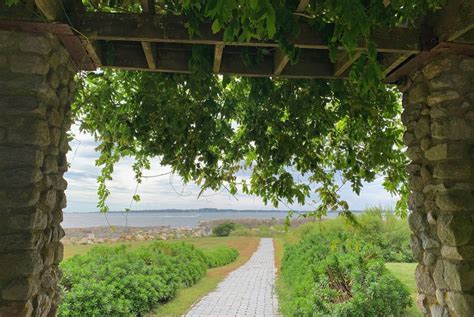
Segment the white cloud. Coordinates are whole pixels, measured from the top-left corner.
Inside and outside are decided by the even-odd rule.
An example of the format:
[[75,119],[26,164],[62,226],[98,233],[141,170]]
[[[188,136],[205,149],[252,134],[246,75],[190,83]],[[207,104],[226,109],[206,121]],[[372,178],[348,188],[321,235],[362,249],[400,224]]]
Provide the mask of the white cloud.
[[[132,205],[132,209],[162,209],[173,208],[184,209],[207,208],[254,209],[275,209],[270,205],[266,206],[260,198],[241,194],[234,197],[225,191],[216,192],[206,191],[198,200],[199,188],[196,184],[183,185],[179,177],[170,174],[159,177],[144,179],[137,189],[141,197],[141,201]],[[96,179],[100,172],[100,168],[94,165],[99,153],[95,151],[97,144],[91,135],[80,133],[78,126],[74,125],[72,130],[76,137],[71,143],[72,149],[68,155],[68,160],[71,166],[65,176],[69,185],[67,190],[68,206],[64,211],[71,212],[87,212],[96,211],[97,197],[97,186]],[[109,185],[111,192],[109,203],[111,210],[123,210],[129,207],[131,198],[135,191],[136,184],[131,166],[133,161],[128,158],[119,162],[115,168],[113,178]],[[359,210],[370,206],[379,205],[385,207],[393,207],[397,199],[393,197],[382,188],[382,179],[378,179],[374,182],[365,185],[359,196],[352,192],[349,185],[341,189],[341,197],[348,201],[351,209]],[[158,160],[153,160],[151,170],[144,175],[156,175],[170,172],[170,168],[161,166]],[[311,210],[311,205],[291,207],[301,210]],[[247,173],[240,173],[239,177],[245,177]],[[285,209],[284,205],[279,208]]]

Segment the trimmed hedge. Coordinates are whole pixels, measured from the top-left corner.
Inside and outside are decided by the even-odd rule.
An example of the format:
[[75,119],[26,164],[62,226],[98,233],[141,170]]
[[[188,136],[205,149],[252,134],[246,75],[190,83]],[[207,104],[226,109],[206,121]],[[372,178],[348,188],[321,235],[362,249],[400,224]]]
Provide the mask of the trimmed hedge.
[[207,264],[209,268],[219,267],[230,263],[236,260],[239,255],[238,251],[233,248],[224,247],[220,247],[216,249],[204,250],[205,255],[207,259]]
[[[233,261],[227,254],[234,254],[237,250],[224,248],[218,253],[207,254],[188,243],[172,243],[156,242],[148,246],[132,249],[127,246],[111,247],[97,246],[85,255],[75,256],[61,264],[63,275],[61,283],[63,291],[63,297],[58,312],[59,316],[138,316],[150,311],[159,304],[173,298],[179,289],[193,285],[204,276],[208,267],[227,261]],[[219,258],[225,253],[224,261]]]
[[332,234],[312,234],[304,235],[301,241],[294,245],[286,246],[281,269],[281,279],[279,284],[280,300],[281,309],[285,316],[402,316],[405,309],[411,304],[410,294],[403,284],[386,269],[383,260],[373,248],[362,240],[353,239],[350,235],[342,233]]

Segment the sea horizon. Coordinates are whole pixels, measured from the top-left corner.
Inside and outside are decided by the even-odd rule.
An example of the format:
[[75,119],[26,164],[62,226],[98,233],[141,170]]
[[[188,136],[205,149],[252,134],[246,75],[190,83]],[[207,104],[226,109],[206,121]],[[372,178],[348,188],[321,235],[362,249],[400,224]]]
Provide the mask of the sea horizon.
[[[126,211],[122,210],[118,210],[108,211],[104,214],[117,213],[134,213],[157,212],[253,212],[257,213],[262,212],[275,212],[288,213],[290,210],[286,209],[232,209],[224,208],[226,209],[214,208],[178,208],[171,208],[167,209],[142,209]],[[63,211],[63,213],[104,213],[99,211]],[[307,213],[312,211],[306,210],[296,210],[292,209],[292,211],[299,213]],[[351,210],[351,212],[359,213],[364,211],[362,210]],[[330,211],[327,213],[337,213],[341,210],[336,210],[334,211]]]
[[[243,210],[231,209],[221,209],[202,208],[198,209],[171,209],[149,210],[136,210],[128,212],[122,211],[110,211],[106,213],[94,212],[64,212],[63,228],[81,228],[107,226],[113,225],[118,226],[145,227],[155,226],[186,227],[197,227],[200,222],[224,219],[285,219],[288,214],[288,210],[257,210],[247,209]],[[330,212],[325,218],[333,218],[337,216],[339,212]],[[294,213],[293,218],[298,218],[298,216],[308,212]],[[360,211],[352,211],[355,213],[360,213]]]

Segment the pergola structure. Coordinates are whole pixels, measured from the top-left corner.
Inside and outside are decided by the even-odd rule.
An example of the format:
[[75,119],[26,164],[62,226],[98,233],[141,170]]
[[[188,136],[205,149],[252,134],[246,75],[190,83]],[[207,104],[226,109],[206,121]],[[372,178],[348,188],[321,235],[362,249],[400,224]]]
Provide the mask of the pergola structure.
[[[58,1],[46,1],[34,1],[38,9],[43,15],[35,19],[24,20],[24,11],[20,15],[22,19],[0,19],[0,29],[40,33],[48,32],[57,35],[70,54],[77,68],[81,70],[94,70],[100,67],[108,67],[116,69],[182,73],[190,73],[188,63],[193,45],[206,45],[214,47],[214,59],[213,72],[217,74],[229,74],[241,76],[270,76],[292,78],[345,78],[354,62],[367,47],[365,42],[360,42],[354,54],[350,55],[342,48],[335,64],[330,61],[327,42],[322,35],[315,32],[305,23],[301,23],[299,35],[288,40],[301,50],[298,62],[292,66],[287,56],[279,49],[277,42],[267,41],[235,42],[224,43],[223,32],[213,33],[210,24],[201,25],[199,31],[200,35],[190,38],[185,26],[186,18],[181,16],[163,16],[156,14],[152,0],[142,0],[142,13],[121,13],[87,12],[80,3],[62,4]],[[472,18],[472,7],[468,1],[457,1],[430,18],[417,28],[403,27],[376,30],[371,33],[387,78],[387,83],[393,83],[438,53],[449,51],[472,51],[470,45],[474,40],[471,22]],[[257,67],[253,65],[246,65],[241,57],[243,48],[253,50],[260,48],[266,49],[267,53]],[[296,14],[303,13],[310,0],[302,0],[296,10]],[[46,24],[44,19],[52,22]]]
[[[193,45],[206,45],[214,49],[213,72],[217,74],[296,78],[345,79],[355,61],[367,47],[362,41],[351,55],[340,48],[335,64],[330,61],[326,40],[302,23],[299,34],[289,41],[302,50],[297,64],[292,64],[274,41],[224,42],[222,33],[212,33],[210,25],[201,25],[200,35],[190,38],[185,27],[186,16],[163,17],[155,13],[153,0],[142,0],[142,13],[106,13],[85,11],[77,1],[29,0],[20,8],[8,9],[0,3],[0,215],[0,316],[54,316],[59,299],[57,282],[60,277],[58,265],[62,258],[62,209],[66,206],[64,173],[67,168],[66,155],[68,148],[66,133],[70,127],[69,106],[73,99],[75,86],[73,78],[75,73],[103,68],[162,72],[189,73],[188,63]],[[416,28],[405,27],[373,31],[373,38],[388,83],[397,83],[403,94],[404,111],[402,119],[406,127],[404,139],[411,162],[406,170],[410,175],[412,246],[418,265],[416,275],[419,293],[417,303],[424,314],[435,316],[474,316],[474,41],[474,0],[449,0],[445,7],[428,17]],[[265,48],[264,59],[257,65],[247,66],[240,57],[243,50],[251,53],[259,48]],[[302,0],[294,13],[303,15],[309,0]]]

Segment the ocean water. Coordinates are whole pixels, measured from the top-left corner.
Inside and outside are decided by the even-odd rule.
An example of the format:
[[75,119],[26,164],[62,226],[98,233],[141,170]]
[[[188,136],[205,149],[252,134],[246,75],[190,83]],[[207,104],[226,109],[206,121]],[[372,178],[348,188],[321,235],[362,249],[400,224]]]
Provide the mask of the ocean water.
[[63,228],[80,228],[104,226],[112,225],[119,226],[143,227],[156,226],[187,227],[196,227],[200,221],[204,221],[220,219],[240,219],[244,218],[259,219],[284,219],[287,215],[287,211],[208,211],[193,210],[189,211],[153,211],[139,212],[135,211],[130,213],[118,212],[110,212],[106,214],[100,213],[84,213],[64,212]]

